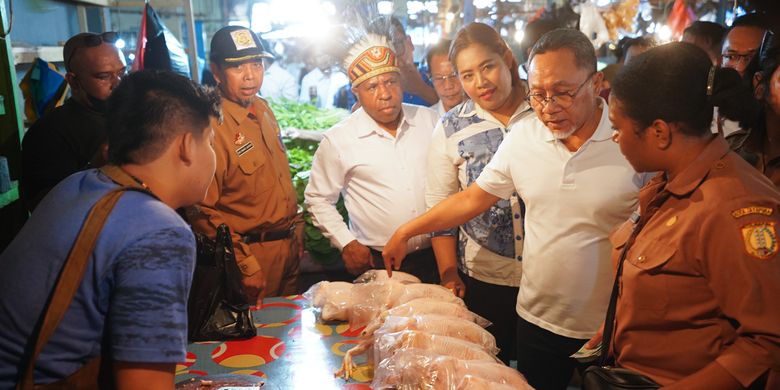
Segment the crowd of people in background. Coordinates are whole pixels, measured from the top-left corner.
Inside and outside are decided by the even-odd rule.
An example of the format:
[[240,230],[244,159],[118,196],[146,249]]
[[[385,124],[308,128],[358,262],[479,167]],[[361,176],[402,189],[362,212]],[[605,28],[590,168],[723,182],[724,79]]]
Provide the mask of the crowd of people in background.
[[[513,364],[537,389],[566,389],[574,374],[589,365],[570,357],[584,346],[600,345],[611,362],[670,389],[774,389],[780,383],[780,257],[780,191],[780,42],[767,15],[747,14],[727,28],[712,22],[693,22],[678,42],[662,44],[650,37],[628,37],[619,43],[616,63],[599,70],[594,46],[585,34],[544,20],[529,24],[521,53],[515,53],[492,26],[473,22],[427,50],[424,67],[414,61],[414,45],[397,18],[379,18],[338,57],[320,48],[311,48],[312,69],[300,79],[285,70],[269,45],[246,27],[226,26],[211,36],[210,67],[217,89],[206,89],[170,72],[144,71],[129,74],[113,33],[75,35],[64,45],[64,65],[73,96],[30,128],[23,142],[22,197],[33,216],[0,258],[0,343],[0,388],[12,388],[22,377],[38,383],[71,383],[89,375],[137,389],[172,388],[175,363],[184,361],[187,343],[186,305],[195,257],[194,231],[213,238],[222,223],[230,228],[247,303],[259,305],[264,297],[298,293],[299,264],[303,251],[303,226],[280,129],[267,99],[284,98],[352,111],[348,117],[324,133],[314,158],[304,201],[314,223],[340,252],[346,272],[357,275],[369,269],[401,270],[446,287],[489,321],[504,363]],[[82,226],[102,199],[121,189],[124,193],[99,231],[83,278],[73,281],[74,298],[43,349],[35,350],[43,318],[63,264],[81,244]],[[335,206],[342,195],[350,218],[346,223]]]

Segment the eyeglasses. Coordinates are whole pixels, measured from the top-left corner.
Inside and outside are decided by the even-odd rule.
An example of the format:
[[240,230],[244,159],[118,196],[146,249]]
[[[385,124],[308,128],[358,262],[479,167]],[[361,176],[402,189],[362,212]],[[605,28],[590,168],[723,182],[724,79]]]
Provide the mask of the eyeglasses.
[[535,102],[543,107],[544,107],[551,102],[556,104],[562,108],[569,108],[573,103],[575,98],[588,81],[590,81],[593,76],[596,72],[592,72],[574,91],[555,93],[548,97],[545,93],[530,93],[526,96],[526,100],[531,104]]
[[431,81],[435,84],[440,85],[446,83],[448,79],[453,79],[457,81],[458,76],[456,72],[454,72],[447,75],[439,76],[431,76]]
[[744,53],[734,52],[729,52],[722,54],[723,64],[724,65],[732,63],[746,63],[750,61],[758,51],[754,49]]
[[116,32],[110,31],[99,34],[91,33],[84,33],[79,37],[77,37],[71,46],[66,43],[66,48],[70,48],[69,53],[65,53],[65,64],[66,70],[70,70],[70,64],[74,55],[78,48],[85,47],[96,47],[103,43],[108,43],[113,44],[118,41],[120,35]]

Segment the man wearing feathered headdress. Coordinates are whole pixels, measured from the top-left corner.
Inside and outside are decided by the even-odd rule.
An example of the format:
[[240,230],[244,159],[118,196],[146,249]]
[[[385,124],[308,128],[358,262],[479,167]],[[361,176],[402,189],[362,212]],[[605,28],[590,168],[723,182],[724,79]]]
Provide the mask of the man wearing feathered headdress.
[[[370,33],[350,48],[344,65],[361,108],[326,132],[315,155],[308,185],[305,192],[306,203],[316,225],[337,249],[341,250],[346,270],[356,275],[371,268],[384,268],[381,252],[383,245],[400,224],[425,212],[424,183],[427,152],[432,132],[439,118],[434,110],[419,106],[403,104],[400,77],[395,54],[385,37]],[[438,283],[439,276],[429,238],[425,236],[419,236],[409,241],[407,260],[401,270],[416,275],[425,282]],[[335,208],[339,195],[343,195],[349,216],[349,227]]]

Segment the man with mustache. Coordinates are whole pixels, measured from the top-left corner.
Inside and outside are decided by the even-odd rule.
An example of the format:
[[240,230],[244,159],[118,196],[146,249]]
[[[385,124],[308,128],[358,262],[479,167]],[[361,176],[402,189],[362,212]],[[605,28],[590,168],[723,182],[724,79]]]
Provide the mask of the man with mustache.
[[[308,185],[305,192],[306,203],[314,223],[341,253],[347,272],[357,275],[371,268],[383,268],[381,249],[395,228],[403,222],[422,214],[426,208],[424,198],[425,170],[428,147],[438,116],[433,110],[419,106],[402,104],[402,89],[395,54],[384,36],[369,34],[351,48],[344,63],[352,85],[352,90],[362,107],[326,132],[315,155]],[[439,276],[429,237],[425,235],[412,238],[408,246],[409,260],[402,270],[413,274],[425,282],[438,283]],[[349,214],[349,226],[345,223],[335,206],[341,194]]]
[[607,103],[599,95],[602,74],[597,72],[595,51],[587,37],[577,30],[557,29],[546,34],[533,46],[529,61],[529,94],[527,98],[536,115],[522,118],[505,138],[474,184],[439,203],[424,215],[400,227],[386,245],[383,253],[386,264],[402,268],[406,238],[459,225],[489,208],[500,199],[509,199],[515,191],[525,204],[525,238],[523,252],[523,271],[516,306],[518,316],[517,337],[517,368],[535,389],[566,389],[577,362],[569,356],[596,334],[605,317],[614,275],[610,259],[611,247],[608,236],[613,229],[636,208],[638,191],[648,178],[636,173],[613,141]]
[[187,215],[194,229],[213,238],[219,225],[225,223],[231,230],[237,263],[243,274],[243,284],[248,303],[260,304],[262,297],[296,294],[299,260],[302,249],[302,225],[299,218],[296,193],[292,184],[286,152],[277,122],[266,101],[257,96],[263,81],[264,70],[262,59],[270,56],[257,36],[245,27],[229,26],[218,30],[212,38],[210,57],[212,72],[218,84],[223,112],[223,121],[211,121],[215,131],[215,147],[217,158],[216,172],[205,199],[198,207],[188,210]]

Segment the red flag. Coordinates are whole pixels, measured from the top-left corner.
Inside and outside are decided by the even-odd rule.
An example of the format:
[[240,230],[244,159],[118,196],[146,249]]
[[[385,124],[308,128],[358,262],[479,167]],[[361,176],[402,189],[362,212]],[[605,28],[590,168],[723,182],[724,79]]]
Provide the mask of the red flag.
[[678,39],[682,36],[686,27],[696,20],[696,16],[692,9],[688,7],[685,0],[676,0],[672,10],[667,20],[667,26],[671,29],[673,38]]
[[134,61],[131,67],[132,71],[144,70],[144,54],[146,49],[147,41],[146,31],[147,17],[147,11],[146,7],[149,7],[149,5],[145,3],[138,35],[137,42],[135,57]]
[[132,67],[132,71],[148,69],[169,70],[189,77],[189,65],[186,53],[182,45],[164,24],[159,16],[147,2],[144,7],[144,11],[138,36],[136,57]]

